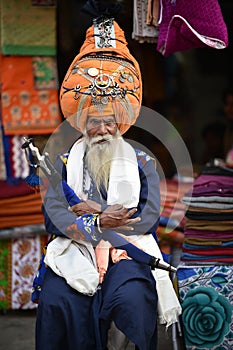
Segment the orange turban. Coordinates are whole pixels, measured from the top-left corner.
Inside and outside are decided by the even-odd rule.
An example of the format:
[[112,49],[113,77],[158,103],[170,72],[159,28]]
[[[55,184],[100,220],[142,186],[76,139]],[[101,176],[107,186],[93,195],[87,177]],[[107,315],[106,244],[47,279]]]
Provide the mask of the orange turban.
[[65,118],[69,121],[72,126],[83,133],[85,129],[86,119],[89,113],[89,108],[96,109],[96,116],[109,115],[110,111],[113,111],[121,134],[125,133],[135,122],[139,114],[142,98],[142,80],[139,66],[134,57],[130,54],[124,34],[118,24],[112,19],[102,19],[99,23],[94,19],[94,24],[86,31],[86,38],[78,54],[71,64],[63,81],[60,92],[60,105]]

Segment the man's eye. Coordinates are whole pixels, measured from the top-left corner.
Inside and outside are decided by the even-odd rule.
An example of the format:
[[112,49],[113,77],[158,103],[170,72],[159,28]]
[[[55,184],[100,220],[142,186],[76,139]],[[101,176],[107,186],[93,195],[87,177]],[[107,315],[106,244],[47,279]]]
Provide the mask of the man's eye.
[[105,124],[107,126],[111,126],[115,125],[115,122],[111,121],[106,121]]
[[99,121],[94,121],[91,123],[95,126],[98,126],[102,123]]
[[95,127],[99,126],[101,122],[97,120],[94,120],[90,121],[90,124],[94,127]]

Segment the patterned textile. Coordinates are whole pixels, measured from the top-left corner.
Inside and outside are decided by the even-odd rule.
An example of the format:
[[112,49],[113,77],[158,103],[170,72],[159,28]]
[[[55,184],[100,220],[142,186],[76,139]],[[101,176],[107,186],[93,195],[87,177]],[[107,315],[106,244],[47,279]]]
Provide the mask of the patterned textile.
[[184,328],[185,345],[187,350],[229,350],[233,348],[233,319],[232,315],[233,305],[233,287],[232,283],[233,275],[233,265],[227,265],[218,266],[214,265],[209,265],[189,266],[182,263],[179,264],[177,273],[179,294],[182,308],[182,320]]
[[20,178],[25,179],[29,174],[29,166],[23,150],[22,151],[21,147],[24,142],[23,136],[18,135],[14,136],[9,136],[3,135],[3,140],[4,150],[3,150],[5,154],[4,161],[6,172],[7,179],[13,179],[11,178],[18,179]]
[[41,134],[45,134],[52,133],[59,124],[61,120],[61,116],[59,111],[56,68],[55,58],[49,57],[9,56],[2,56],[1,60],[2,98],[2,115],[4,131],[6,135]]
[[153,25],[149,25],[147,24],[148,14],[147,9],[148,11],[148,0],[134,0],[134,17],[132,38],[140,42],[141,43],[146,42],[153,43],[157,43],[158,31],[158,29]]
[[35,308],[35,304],[31,302],[31,292],[33,279],[38,267],[40,258],[42,251],[42,247],[47,240],[47,236],[38,236],[34,237],[27,237],[18,239],[6,240],[0,240],[0,309],[30,309]]
[[2,43],[1,52],[6,55],[49,55],[56,56],[56,7],[38,7],[32,6],[31,0],[1,0],[0,4],[1,20],[1,41]]

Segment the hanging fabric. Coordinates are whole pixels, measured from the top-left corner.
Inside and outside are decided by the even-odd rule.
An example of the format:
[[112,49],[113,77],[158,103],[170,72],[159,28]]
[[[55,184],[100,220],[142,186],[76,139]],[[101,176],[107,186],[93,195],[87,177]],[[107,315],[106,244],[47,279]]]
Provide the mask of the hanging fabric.
[[2,55],[1,60],[2,61],[0,74],[2,81],[2,120],[4,131],[6,135],[43,134],[47,134],[52,133],[61,121],[58,99],[57,78],[56,62],[54,57],[20,56],[8,56]]
[[[152,1],[150,0],[150,4],[147,0],[134,0],[134,4],[133,29],[132,38],[142,43],[146,42],[151,43],[155,43],[157,42],[158,30],[156,26],[155,27],[153,21],[156,22],[156,16],[157,18],[156,10],[156,6],[153,6]],[[156,3],[157,0],[154,1]]]
[[157,49],[162,55],[167,56],[173,53],[201,47],[210,47],[216,49],[225,49],[228,45],[228,34],[226,25],[223,18],[220,6],[217,0],[208,0],[204,1],[200,0],[193,0],[188,2],[185,0],[160,0],[161,2],[160,14],[161,20],[159,24],[159,29]]
[[37,7],[33,5],[31,0],[1,0],[0,4],[1,22],[1,52],[6,55],[49,55],[56,56],[56,10],[55,6],[51,6]]

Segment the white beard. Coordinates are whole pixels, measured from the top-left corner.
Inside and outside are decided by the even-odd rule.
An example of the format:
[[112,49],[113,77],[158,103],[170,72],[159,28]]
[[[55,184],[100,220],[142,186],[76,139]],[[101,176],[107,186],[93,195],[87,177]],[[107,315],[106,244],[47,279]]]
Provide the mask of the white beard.
[[[116,144],[121,137],[118,131],[115,136],[111,135],[99,136],[91,138],[90,139],[87,135],[85,140],[87,145],[87,149],[85,157],[85,161],[87,166],[88,171],[89,171],[92,178],[96,185],[98,192],[101,193],[100,188],[105,189],[107,192],[108,187],[110,171],[112,160],[114,156],[114,152],[116,148]],[[100,143],[97,142],[104,140],[106,142]]]

